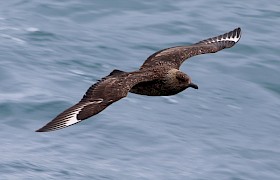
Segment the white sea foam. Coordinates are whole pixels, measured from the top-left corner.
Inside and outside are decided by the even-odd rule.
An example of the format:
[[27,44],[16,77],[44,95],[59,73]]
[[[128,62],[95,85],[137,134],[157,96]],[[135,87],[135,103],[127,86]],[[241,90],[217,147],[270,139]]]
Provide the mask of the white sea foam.
[[19,44],[24,44],[27,42],[19,38],[11,36],[11,35],[4,34],[0,34],[0,38],[1,37],[12,40]]
[[40,29],[35,27],[29,27],[24,30],[31,32],[36,32],[40,31]]

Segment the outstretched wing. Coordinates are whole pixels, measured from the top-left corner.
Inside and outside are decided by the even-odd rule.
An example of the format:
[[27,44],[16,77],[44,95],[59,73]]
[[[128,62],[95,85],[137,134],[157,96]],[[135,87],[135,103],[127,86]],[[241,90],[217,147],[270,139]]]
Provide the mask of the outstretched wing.
[[103,110],[111,104],[119,100],[124,97],[126,97],[130,89],[136,84],[142,81],[148,80],[154,77],[148,74],[144,74],[141,76],[138,72],[132,73],[127,73],[116,70],[114,70],[111,74],[107,76],[89,88],[83,97],[80,102],[69,108],[64,111],[43,127],[37,130],[37,132],[44,132],[56,130],[64,128],[70,126],[97,114]]
[[188,46],[181,46],[173,47],[161,50],[153,54],[149,57],[148,58],[141,67],[140,69],[147,68],[153,66],[161,65],[162,64],[169,65],[170,67],[179,69],[180,65],[187,59],[193,56],[203,54],[210,53],[214,53],[221,50],[225,48],[229,48],[236,44],[239,40],[241,37],[241,28],[236,28],[234,30],[224,34],[204,40],[201,41],[195,44]]

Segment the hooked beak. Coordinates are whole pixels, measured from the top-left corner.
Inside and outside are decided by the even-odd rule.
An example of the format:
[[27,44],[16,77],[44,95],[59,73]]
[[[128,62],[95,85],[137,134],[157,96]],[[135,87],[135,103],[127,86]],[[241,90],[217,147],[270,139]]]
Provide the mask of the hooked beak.
[[192,83],[190,83],[188,87],[191,87],[195,89],[198,89],[198,86],[196,84]]

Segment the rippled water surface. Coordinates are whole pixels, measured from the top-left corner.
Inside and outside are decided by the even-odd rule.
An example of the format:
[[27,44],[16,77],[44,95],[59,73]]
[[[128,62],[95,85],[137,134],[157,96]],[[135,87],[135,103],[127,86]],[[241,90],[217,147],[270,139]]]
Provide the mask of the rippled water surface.
[[[280,61],[279,55],[280,5],[279,0],[241,1],[203,0],[189,1],[157,0],[153,1],[89,0],[81,1],[67,0],[59,1],[11,0],[1,2],[0,11],[0,111],[1,115],[0,138],[0,179],[161,179],[193,179],[197,180],[220,179],[236,180],[241,179],[278,180],[280,176]],[[149,55],[156,51],[167,47],[194,43],[203,39],[227,32],[239,26],[243,29],[242,38],[235,47],[213,54],[197,56],[184,63],[181,69],[192,77],[193,82],[199,85],[199,90],[190,89],[174,96],[166,97],[148,97],[131,94],[126,98],[114,104],[96,116],[74,126],[62,130],[49,133],[35,133],[34,131],[49,121],[66,108],[78,102],[89,86],[115,69],[130,71],[137,69]]]

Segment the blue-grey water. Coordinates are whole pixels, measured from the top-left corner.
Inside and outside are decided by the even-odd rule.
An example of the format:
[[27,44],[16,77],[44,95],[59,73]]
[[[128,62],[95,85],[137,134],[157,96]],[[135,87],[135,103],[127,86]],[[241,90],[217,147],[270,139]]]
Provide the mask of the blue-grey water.
[[[218,179],[235,180],[276,180],[280,179],[280,46],[279,40],[280,22],[280,0],[238,0],[234,1],[212,0],[197,0],[193,1],[179,0],[122,0],[86,0],[82,1],[68,0],[55,1],[11,0],[1,1],[0,12],[0,111],[1,115],[0,136],[0,180],[41,179],[166,179],[179,180],[183,179],[200,180]],[[239,26],[243,29],[242,39],[233,48],[210,54],[193,57],[184,63],[180,69],[192,77],[193,82],[199,85],[199,90],[190,89],[174,96],[166,97],[150,97],[131,94],[90,119],[65,129],[48,133],[39,133],[33,132],[48,122],[63,110],[79,101],[89,86],[115,69],[130,71],[136,70],[150,54],[166,47],[189,44],[227,32]]]

